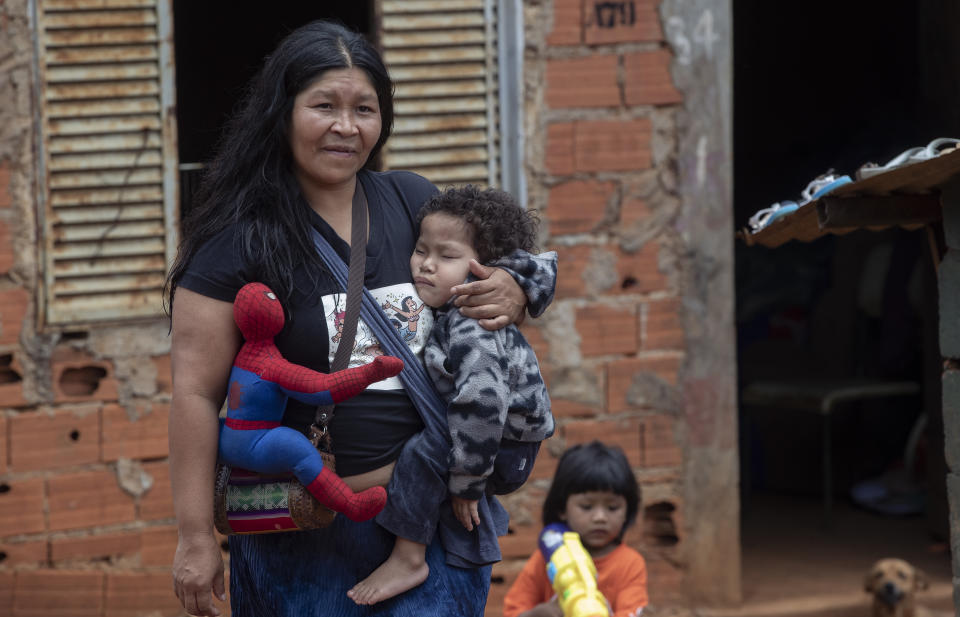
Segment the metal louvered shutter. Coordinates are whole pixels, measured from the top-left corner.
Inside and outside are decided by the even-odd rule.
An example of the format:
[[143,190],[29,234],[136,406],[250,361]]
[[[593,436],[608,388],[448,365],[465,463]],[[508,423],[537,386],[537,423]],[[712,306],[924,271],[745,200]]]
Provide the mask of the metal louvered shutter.
[[42,158],[45,182],[43,194],[43,322],[52,325],[67,325],[161,315],[164,278],[175,249],[177,188],[172,63],[169,0],[37,0],[37,26]]
[[381,0],[383,56],[396,86],[394,131],[384,151],[385,168],[412,170],[441,186],[471,184],[496,187],[499,183],[497,40],[496,13],[493,0]]

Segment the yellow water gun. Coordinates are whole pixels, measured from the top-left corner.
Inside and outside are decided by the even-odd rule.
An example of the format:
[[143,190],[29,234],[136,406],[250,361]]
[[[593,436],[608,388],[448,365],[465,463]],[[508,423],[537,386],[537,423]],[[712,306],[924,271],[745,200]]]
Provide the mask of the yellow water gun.
[[610,617],[607,601],[597,588],[597,572],[592,559],[584,547],[578,533],[571,531],[566,525],[554,523],[546,526],[540,536],[539,547],[546,563],[548,577],[555,592],[564,617]]

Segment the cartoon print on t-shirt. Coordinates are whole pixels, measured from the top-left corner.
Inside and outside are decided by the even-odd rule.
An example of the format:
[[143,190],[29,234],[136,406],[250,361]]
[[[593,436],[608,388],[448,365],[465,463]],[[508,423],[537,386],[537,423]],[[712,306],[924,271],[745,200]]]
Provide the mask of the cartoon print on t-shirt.
[[[415,355],[420,356],[433,327],[433,314],[420,299],[411,283],[404,283],[370,290],[377,304],[385,309],[390,324],[397,329],[401,337],[408,345]],[[329,346],[329,358],[331,363],[341,340],[345,309],[345,293],[323,295],[322,300],[328,333],[332,333]],[[359,366],[370,362],[377,356],[386,354],[377,338],[362,319],[358,319],[356,335],[348,367]],[[398,377],[393,377],[370,385],[368,389],[389,390],[403,389]]]
[[406,296],[398,303],[402,308],[393,304],[392,299],[388,294],[386,302],[382,304],[383,309],[394,312],[392,320],[399,324],[398,330],[405,341],[410,341],[415,339],[420,315],[426,305],[415,300],[413,296]]
[[333,315],[333,321],[335,328],[335,334],[331,338],[331,342],[339,343],[342,336],[342,334],[345,316],[345,311],[335,311]]
[[366,340],[356,340],[354,347],[354,353],[358,354],[362,354],[373,357],[386,355],[385,351],[381,348],[379,341],[375,338],[371,338]]

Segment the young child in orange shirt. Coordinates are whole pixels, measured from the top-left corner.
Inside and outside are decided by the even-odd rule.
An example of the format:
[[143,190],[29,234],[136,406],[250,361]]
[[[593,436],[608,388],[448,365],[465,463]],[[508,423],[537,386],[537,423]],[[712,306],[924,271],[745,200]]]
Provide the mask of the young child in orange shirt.
[[[639,509],[640,491],[632,470],[622,450],[596,441],[567,449],[561,458],[543,507],[543,522],[545,526],[554,523],[564,523],[580,535],[581,542],[593,559],[598,575],[598,588],[609,603],[612,617],[639,617],[647,603],[647,572],[644,558],[639,553],[622,542],[625,531],[635,520]],[[563,617],[546,570],[546,562],[538,549],[529,559],[506,595],[504,603],[503,617]]]

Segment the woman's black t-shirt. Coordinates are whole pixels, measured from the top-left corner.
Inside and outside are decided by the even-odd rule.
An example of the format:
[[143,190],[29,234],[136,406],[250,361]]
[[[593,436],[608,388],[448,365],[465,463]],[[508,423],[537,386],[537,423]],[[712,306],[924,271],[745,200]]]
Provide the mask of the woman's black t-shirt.
[[[382,305],[402,306],[404,297],[411,296],[422,305],[412,284],[409,261],[417,236],[416,215],[420,208],[437,190],[428,180],[409,172],[361,172],[357,175],[366,193],[370,221],[366,260],[365,286]],[[420,417],[397,377],[373,385],[359,395],[337,405],[330,427],[338,474],[348,476],[376,469],[396,459],[405,441],[423,427]],[[327,373],[339,338],[337,327],[342,316],[345,294],[328,273],[312,276],[302,264],[294,271],[294,289],[285,307],[288,319],[275,341],[281,353],[288,361]],[[242,255],[236,226],[229,226],[206,242],[192,258],[179,286],[215,299],[232,302],[242,285],[257,280],[257,264],[246,263]],[[361,319],[349,366],[361,365],[381,353],[378,343]],[[305,432],[315,415],[314,407],[289,399],[283,423]],[[349,247],[318,214],[311,211],[312,223],[345,261],[349,261]],[[408,343],[416,355],[422,350],[432,325],[430,310],[424,310],[414,332],[407,332]]]

